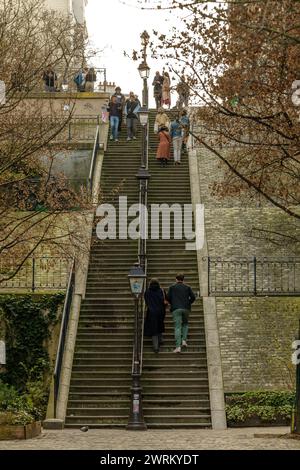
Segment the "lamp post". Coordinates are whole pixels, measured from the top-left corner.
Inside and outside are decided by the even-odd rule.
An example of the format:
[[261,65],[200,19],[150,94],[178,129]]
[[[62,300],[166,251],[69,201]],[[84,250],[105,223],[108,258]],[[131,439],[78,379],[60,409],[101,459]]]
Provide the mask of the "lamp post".
[[145,287],[146,276],[142,268],[141,268],[137,262],[131,269],[128,276],[131,292],[135,301],[135,329],[133,353],[132,380],[131,395],[131,404],[129,420],[126,430],[138,430],[143,431],[148,429],[144,421],[142,401],[142,388],[140,383],[141,369],[141,329],[142,325],[141,310],[139,306]]
[[147,212],[144,208],[147,206],[147,198],[148,182],[151,176],[148,171],[148,154],[148,127],[149,113],[148,109],[142,107],[138,113],[141,125],[143,129],[142,136],[142,144],[141,165],[139,170],[136,176],[139,182],[140,188],[140,201],[141,207],[140,220],[140,228],[141,236],[139,242],[139,261],[141,266],[144,271],[146,270],[146,243],[148,227]]
[[139,66],[138,69],[141,77],[143,81],[143,100],[142,98],[143,104],[142,102],[143,106],[144,107],[148,108],[149,104],[148,93],[148,86],[147,81],[149,77],[150,71],[150,69],[147,63],[147,45],[148,47],[150,37],[146,30],[140,35],[143,49],[142,54],[142,58],[143,58],[142,62]]

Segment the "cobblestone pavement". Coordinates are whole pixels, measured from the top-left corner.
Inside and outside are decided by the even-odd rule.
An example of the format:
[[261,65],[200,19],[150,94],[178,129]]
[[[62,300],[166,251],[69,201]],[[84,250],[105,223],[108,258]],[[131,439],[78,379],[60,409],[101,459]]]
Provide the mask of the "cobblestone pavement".
[[46,430],[37,438],[25,441],[0,441],[0,450],[214,450],[277,450],[300,450],[300,440],[288,438],[289,428],[275,428],[251,428],[229,429],[224,431],[204,430],[149,430],[145,432],[110,429],[92,429],[85,433],[77,429],[68,429],[61,431]]

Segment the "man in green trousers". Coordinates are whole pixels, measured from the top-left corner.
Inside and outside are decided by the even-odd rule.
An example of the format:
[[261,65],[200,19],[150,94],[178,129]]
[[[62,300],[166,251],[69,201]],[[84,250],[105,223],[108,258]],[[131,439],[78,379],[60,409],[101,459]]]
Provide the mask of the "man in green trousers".
[[184,274],[177,274],[176,279],[176,283],[169,287],[167,299],[171,306],[171,310],[174,322],[175,330],[175,337],[176,347],[173,352],[176,353],[181,353],[181,347],[187,347],[188,323],[192,303],[195,301],[196,297],[191,288],[191,287],[184,283]]

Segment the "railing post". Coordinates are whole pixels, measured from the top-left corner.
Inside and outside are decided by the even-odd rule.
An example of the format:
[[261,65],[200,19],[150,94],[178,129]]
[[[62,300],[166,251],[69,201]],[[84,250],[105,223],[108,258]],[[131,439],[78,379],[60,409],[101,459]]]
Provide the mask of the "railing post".
[[104,69],[104,92],[106,92],[106,80],[107,78],[106,73],[106,69]]
[[257,261],[256,257],[253,258],[254,274],[254,296],[257,296]]
[[35,290],[35,259],[33,256],[32,261],[32,292],[36,291]]
[[208,256],[208,295],[209,297],[211,293],[210,286],[210,275],[211,263],[210,256]]

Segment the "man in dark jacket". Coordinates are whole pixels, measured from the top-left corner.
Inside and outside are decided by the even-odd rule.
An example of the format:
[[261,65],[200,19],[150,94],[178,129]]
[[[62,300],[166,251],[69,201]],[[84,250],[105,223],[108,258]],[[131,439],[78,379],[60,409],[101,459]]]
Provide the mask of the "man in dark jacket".
[[116,97],[117,101],[117,102],[121,107],[119,118],[119,121],[118,132],[121,132],[123,118],[123,114],[125,103],[125,96],[121,93],[121,89],[119,86],[115,88],[115,93],[112,95]]
[[176,347],[173,352],[176,353],[181,353],[181,346],[187,347],[188,323],[189,315],[191,311],[191,306],[196,298],[190,286],[184,284],[184,274],[177,274],[176,279],[176,283],[169,287],[167,298],[171,306],[171,310],[174,322],[175,330],[175,337]]

